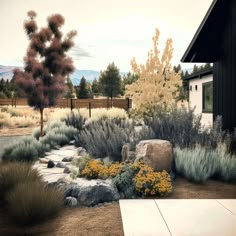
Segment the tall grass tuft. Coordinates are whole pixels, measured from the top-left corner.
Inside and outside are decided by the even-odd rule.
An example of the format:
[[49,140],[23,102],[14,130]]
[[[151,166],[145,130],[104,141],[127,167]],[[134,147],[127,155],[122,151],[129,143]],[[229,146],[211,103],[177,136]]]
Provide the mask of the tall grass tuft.
[[129,141],[134,129],[133,124],[130,120],[124,119],[101,119],[94,122],[89,123],[76,137],[76,145],[85,147],[89,154],[90,154],[94,157],[101,158],[107,157],[109,156],[112,160],[116,161],[121,160],[121,154],[122,146]]
[[8,210],[8,214],[11,220],[15,223],[19,225],[31,225],[42,222],[53,217],[57,215],[62,208],[63,204],[63,195],[60,191],[50,188],[43,184],[38,182],[30,182],[24,183],[19,184],[7,194]]
[[40,181],[41,177],[37,171],[38,170],[32,169],[31,165],[27,163],[12,162],[10,163],[1,163],[0,166],[0,199],[5,200],[6,193],[12,189],[17,185],[20,183],[31,182]]

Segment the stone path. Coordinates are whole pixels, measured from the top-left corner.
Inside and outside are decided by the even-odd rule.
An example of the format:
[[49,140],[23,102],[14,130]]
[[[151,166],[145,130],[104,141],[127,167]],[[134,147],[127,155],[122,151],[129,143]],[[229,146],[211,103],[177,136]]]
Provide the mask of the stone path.
[[[42,176],[45,182],[52,183],[57,181],[58,179],[63,178],[68,176],[69,174],[64,173],[64,168],[52,167],[54,168],[47,168],[47,164],[45,162],[49,161],[49,160],[53,161],[55,164],[55,166],[58,162],[62,162],[63,158],[68,157],[73,157],[71,158],[78,156],[78,148],[72,145],[67,145],[57,150],[52,150],[49,152],[47,152],[44,158],[40,158],[34,165],[33,168],[36,168]],[[70,162],[63,162],[66,166],[70,167]]]
[[210,200],[166,200],[155,200],[150,199],[146,200],[119,200],[120,205],[124,231],[125,236],[163,236],[167,235],[174,236],[203,236],[213,236],[217,235],[226,236],[236,236],[236,200],[234,199],[216,200],[218,199]]

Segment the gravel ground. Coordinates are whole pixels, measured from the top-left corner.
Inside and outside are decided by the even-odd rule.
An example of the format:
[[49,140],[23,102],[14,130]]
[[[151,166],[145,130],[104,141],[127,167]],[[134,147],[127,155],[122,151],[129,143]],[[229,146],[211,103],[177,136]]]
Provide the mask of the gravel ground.
[[21,135],[17,136],[0,136],[0,160],[4,149],[4,148],[13,142],[21,138],[22,136]]

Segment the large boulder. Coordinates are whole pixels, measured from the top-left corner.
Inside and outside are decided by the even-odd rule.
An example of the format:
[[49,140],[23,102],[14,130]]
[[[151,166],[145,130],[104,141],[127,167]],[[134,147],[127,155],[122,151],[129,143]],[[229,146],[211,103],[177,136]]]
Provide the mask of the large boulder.
[[145,164],[149,165],[151,167],[156,171],[161,171],[165,170],[170,173],[174,156],[173,155],[173,149],[172,144],[168,141],[166,140],[154,139],[152,140],[144,140],[139,142],[136,146],[136,157],[135,162],[137,162],[141,160],[143,160]]
[[117,188],[112,184],[105,182],[98,182],[97,184],[88,186],[85,186],[80,189],[77,200],[80,205],[88,206],[92,206],[96,205],[100,203],[115,201],[119,200],[119,194]]

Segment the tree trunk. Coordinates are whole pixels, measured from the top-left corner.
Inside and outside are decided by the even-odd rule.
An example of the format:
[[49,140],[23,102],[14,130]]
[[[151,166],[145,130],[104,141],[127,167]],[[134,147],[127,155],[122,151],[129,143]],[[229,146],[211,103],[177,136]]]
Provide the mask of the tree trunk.
[[41,108],[40,111],[40,137],[43,137],[44,134],[43,129],[43,110],[45,109]]

